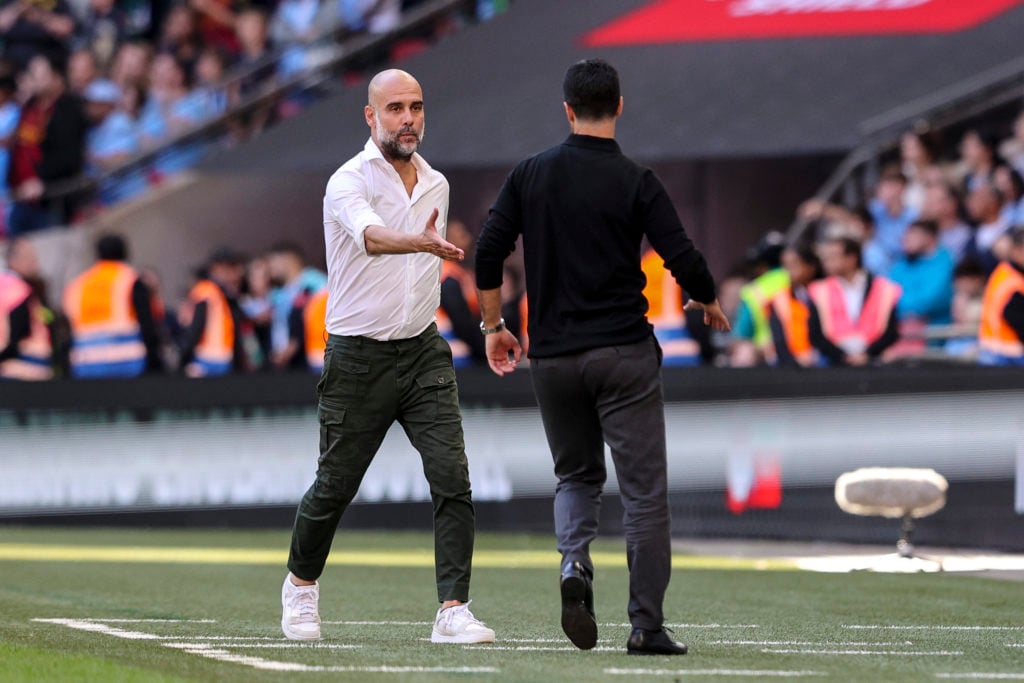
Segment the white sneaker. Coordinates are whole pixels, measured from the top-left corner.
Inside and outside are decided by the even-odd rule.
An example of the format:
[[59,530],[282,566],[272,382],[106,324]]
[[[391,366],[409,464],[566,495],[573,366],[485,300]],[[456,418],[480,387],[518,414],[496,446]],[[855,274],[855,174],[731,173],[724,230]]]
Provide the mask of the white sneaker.
[[436,643],[453,643],[460,644],[483,643],[493,643],[495,639],[495,632],[480,621],[476,619],[469,609],[470,602],[464,604],[438,610],[432,631],[431,642]]
[[321,636],[320,625],[321,621],[318,611],[319,587],[318,582],[311,586],[297,586],[292,583],[289,574],[285,579],[282,588],[282,629],[286,637],[293,640],[319,640]]

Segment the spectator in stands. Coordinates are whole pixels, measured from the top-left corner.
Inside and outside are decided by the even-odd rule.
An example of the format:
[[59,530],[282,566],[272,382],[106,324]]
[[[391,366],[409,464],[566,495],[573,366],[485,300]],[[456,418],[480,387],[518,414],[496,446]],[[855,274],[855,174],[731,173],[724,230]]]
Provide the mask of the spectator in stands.
[[71,53],[68,63],[68,85],[71,91],[80,96],[84,96],[88,85],[99,78],[100,70],[94,53],[88,48],[80,48]]
[[278,5],[270,21],[269,34],[275,46],[284,49],[281,60],[280,75],[285,78],[301,71],[306,67],[309,53],[308,48],[319,36],[335,26],[337,13],[333,0],[282,0]]
[[769,325],[772,333],[772,342],[767,356],[776,365],[784,367],[807,367],[819,365],[818,355],[811,343],[809,332],[809,297],[807,286],[823,276],[821,263],[812,242],[804,242],[787,246],[782,255],[782,264],[789,275],[791,285],[778,293],[771,301],[768,308]]
[[761,238],[748,256],[753,270],[753,279],[740,290],[741,301],[733,331],[733,346],[730,352],[732,366],[746,367],[758,364],[771,340],[771,334],[765,312],[770,301],[790,284],[788,274],[781,266],[780,259],[786,238],[780,232],[771,232]]
[[0,77],[0,235],[6,232],[8,208],[10,196],[10,187],[8,183],[8,174],[10,154],[9,149],[12,143],[20,115],[20,108],[15,97],[17,89],[17,85],[13,75],[3,73]]
[[922,213],[922,218],[935,222],[939,229],[939,242],[950,254],[956,263],[966,254],[972,233],[971,227],[962,219],[965,211],[955,187],[947,182],[932,182],[927,185]]
[[110,78],[120,87],[125,90],[134,85],[147,85],[149,76],[152,57],[152,49],[148,44],[142,41],[130,41],[123,43],[118,49],[110,73]]
[[466,253],[466,258],[464,262],[442,261],[440,304],[436,313],[438,331],[451,348],[455,368],[464,367],[487,361],[484,340],[479,330],[480,314],[472,262],[473,236],[460,220],[449,220],[445,239]]
[[79,19],[74,42],[77,50],[88,50],[104,72],[108,69],[112,62],[118,46],[128,37],[128,16],[115,0],[89,0],[84,12]]
[[993,172],[993,185],[999,190],[1003,197],[1002,215],[1008,224],[1012,226],[1024,223],[1024,179],[1018,171],[1008,164],[1000,164]]
[[401,0],[332,0],[338,2],[339,12],[343,23],[347,29],[353,32],[386,33],[399,25],[401,18]]
[[[196,27],[196,15],[194,10],[186,4],[177,4],[170,10],[162,26],[157,48],[158,52],[166,52],[172,54],[184,68],[187,74],[191,76],[203,48],[203,44],[199,33]],[[219,49],[215,46],[209,46],[213,49]]]
[[[275,80],[277,68],[270,45],[267,15],[260,9],[251,7],[242,11],[238,16],[237,29],[238,41],[241,47],[241,53],[235,67],[243,75],[239,82],[238,96],[243,100],[265,93]],[[244,118],[242,135],[247,138],[257,135],[267,125],[272,122],[275,103],[268,103],[255,108]]]
[[966,205],[969,216],[976,226],[973,237],[967,249],[967,253],[978,258],[987,271],[991,271],[999,260],[993,250],[998,241],[1011,227],[1002,211],[1004,200],[1001,192],[992,183],[983,183],[976,186],[967,197]]
[[996,166],[996,142],[975,129],[971,129],[964,134],[960,146],[960,154],[965,172],[963,179],[963,187],[965,192],[969,194],[981,186],[992,183],[992,176]]
[[999,153],[1002,158],[1020,173],[1024,174],[1024,109],[1017,115],[1013,125],[1013,135],[1001,143],[999,147]]
[[1010,246],[1008,259],[1000,263],[989,279],[984,295],[978,341],[980,349],[979,360],[982,364],[997,365],[1024,365],[1024,226],[1016,226],[1010,233]]
[[904,197],[907,187],[907,178],[898,168],[890,167],[884,170],[876,188],[875,195],[868,207],[873,219],[875,231],[873,239],[890,260],[895,260],[901,253],[901,239],[906,228],[918,215],[918,211],[904,204]]
[[[31,60],[27,74],[31,96],[22,109],[11,147],[8,180],[14,199],[9,225],[11,234],[19,234],[41,229],[62,222],[69,222],[76,207],[75,197],[67,193],[60,194],[60,183],[77,178],[83,171],[88,122],[81,99],[67,92],[63,75],[46,56],[40,55]],[[47,192],[56,195],[47,198]]]
[[910,225],[903,236],[903,257],[894,264],[888,277],[903,290],[896,310],[902,325],[912,320],[924,325],[944,325],[950,323],[950,308],[953,295],[953,278],[954,262],[952,257],[939,241],[939,229],[936,222],[928,220],[917,220]]
[[273,289],[271,295],[273,310],[271,333],[272,363],[276,368],[302,367],[306,363],[303,355],[299,353],[302,348],[301,337],[296,338],[294,334],[294,316],[296,310],[301,310],[311,295],[327,287],[326,275],[321,271],[307,265],[301,248],[295,243],[283,242],[273,246],[268,254],[268,262]]
[[900,141],[901,161],[901,169],[908,182],[904,191],[903,204],[910,209],[919,213],[924,206],[927,177],[930,170],[935,164],[935,154],[930,140],[925,134],[912,131],[908,131],[903,134]]
[[271,280],[268,260],[264,257],[259,257],[251,260],[247,266],[243,295],[240,299],[240,309],[252,327],[255,347],[248,352],[252,366],[259,369],[266,369],[270,367],[272,354],[271,343],[271,329],[273,314],[273,307],[270,296],[271,292]]
[[211,255],[205,275],[191,290],[178,316],[183,330],[180,360],[182,371],[189,377],[217,376],[244,370],[245,366],[241,329],[242,315],[237,303],[244,275],[244,258],[238,253],[228,248],[220,248]]
[[44,55],[53,63],[67,63],[69,41],[74,31],[75,25],[66,0],[13,0],[0,9],[0,33],[3,37],[3,58],[14,64],[19,71],[28,68],[29,63],[36,55]]
[[48,294],[46,280],[43,278],[37,251],[32,242],[25,237],[11,239],[8,244],[6,258],[8,270],[14,273],[28,285],[44,307],[48,307]]
[[124,239],[116,235],[103,235],[96,243],[97,263],[69,283],[63,294],[63,309],[70,322],[72,339],[71,354],[71,372],[73,377],[132,377],[162,370],[161,340],[153,312],[153,293],[128,263],[128,250]]
[[[140,139],[143,149],[153,149],[186,132],[203,121],[202,114],[197,108],[198,101],[191,100],[185,73],[180,63],[170,54],[164,53],[154,57],[150,72],[150,85],[145,106],[139,119]],[[185,143],[175,145],[161,153],[153,165],[153,178],[156,182],[194,166],[201,159],[202,147],[197,143]]]
[[973,357],[977,355],[978,343],[977,332],[981,322],[981,317],[986,280],[986,272],[975,258],[966,258],[957,264],[953,277],[953,287],[954,293],[951,308],[951,317],[957,333],[946,341],[945,349],[948,355],[964,357]]
[[222,84],[226,66],[226,59],[222,51],[216,48],[204,48],[200,54],[195,67],[195,85],[189,94],[183,107],[188,111],[188,118],[196,123],[213,119],[225,113],[229,106],[229,96]]
[[[87,152],[87,162],[90,173],[97,176],[114,169],[130,160],[141,151],[138,124],[124,107],[125,96],[114,82],[106,80],[92,82],[85,94],[87,113],[94,124],[89,133]],[[105,179],[100,186],[100,203],[109,205],[137,196],[146,190],[147,184],[146,179],[139,171],[118,177]]]
[[239,47],[235,31],[238,18],[238,11],[241,3],[234,0],[188,0],[189,6],[195,11],[198,22],[198,30],[203,44],[208,47],[217,47],[233,55],[238,54]]
[[828,239],[821,247],[821,256],[826,278],[809,284],[809,333],[812,344],[826,361],[833,365],[865,365],[871,360],[878,358],[899,339],[896,309],[900,295],[900,287],[883,277],[872,274],[863,269],[860,243],[853,237],[836,236]]
[[12,271],[0,269],[0,380],[47,380],[53,376],[52,363],[52,349],[49,330],[46,323],[46,314],[32,287]]

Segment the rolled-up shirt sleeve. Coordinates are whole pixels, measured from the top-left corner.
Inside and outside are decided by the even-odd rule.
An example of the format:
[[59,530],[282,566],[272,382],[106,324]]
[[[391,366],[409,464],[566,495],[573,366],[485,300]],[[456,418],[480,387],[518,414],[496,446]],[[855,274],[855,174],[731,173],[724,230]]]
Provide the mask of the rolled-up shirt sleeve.
[[374,225],[385,226],[384,222],[374,209],[370,201],[371,194],[364,177],[355,170],[335,174],[326,190],[326,209],[335,219],[352,237],[361,254],[367,254],[364,233],[367,227]]

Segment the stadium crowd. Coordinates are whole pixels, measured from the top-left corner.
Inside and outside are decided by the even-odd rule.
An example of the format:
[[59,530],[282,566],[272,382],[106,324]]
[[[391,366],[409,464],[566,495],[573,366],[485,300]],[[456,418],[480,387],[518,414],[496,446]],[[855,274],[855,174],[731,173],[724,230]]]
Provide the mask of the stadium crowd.
[[[153,185],[196,164],[210,145],[232,145],[254,136],[276,120],[295,114],[315,96],[304,89],[276,95],[277,87],[332,57],[334,41],[362,32],[385,34],[400,25],[402,14],[425,0],[187,0],[147,2],[140,0],[2,0],[0,10],[0,235],[15,236],[55,225],[69,225],[101,207],[135,197]],[[509,0],[467,0],[463,14],[484,20],[507,7]],[[426,45],[425,37],[413,36],[396,41],[376,59],[405,57]],[[169,141],[226,117],[211,140],[188,140],[168,147]],[[124,170],[125,163],[150,151],[156,155],[151,162]],[[435,36],[452,30],[451,16],[429,29]],[[95,193],[84,178],[101,179]],[[237,104],[259,101],[233,114]]]

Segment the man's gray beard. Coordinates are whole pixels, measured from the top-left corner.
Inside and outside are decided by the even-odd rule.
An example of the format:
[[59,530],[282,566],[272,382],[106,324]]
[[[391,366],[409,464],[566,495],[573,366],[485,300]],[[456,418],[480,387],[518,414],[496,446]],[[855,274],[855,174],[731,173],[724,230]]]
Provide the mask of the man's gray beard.
[[420,133],[415,143],[406,144],[399,141],[399,132],[392,134],[387,133],[383,128],[378,117],[376,124],[377,137],[382,151],[387,158],[405,161],[409,161],[417,151],[423,139],[425,131],[425,127]]

